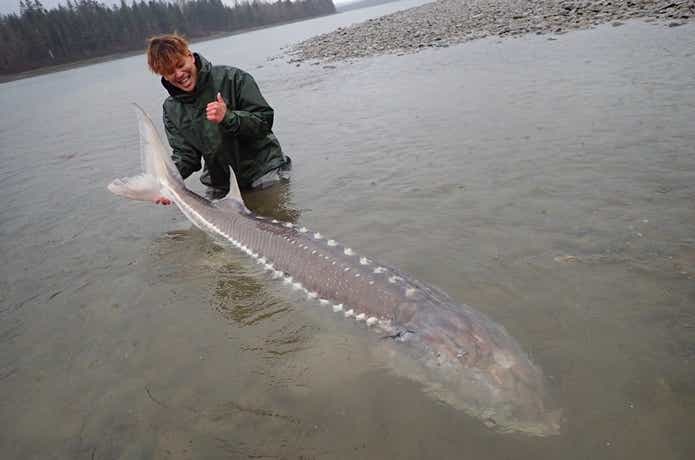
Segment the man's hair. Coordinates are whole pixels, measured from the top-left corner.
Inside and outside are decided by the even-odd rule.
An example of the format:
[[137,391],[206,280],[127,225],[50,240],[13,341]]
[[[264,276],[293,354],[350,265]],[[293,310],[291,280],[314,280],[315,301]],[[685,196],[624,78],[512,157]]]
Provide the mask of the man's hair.
[[186,56],[190,53],[186,39],[178,34],[164,34],[149,38],[147,52],[148,65],[152,72],[161,75],[172,72],[180,59]]

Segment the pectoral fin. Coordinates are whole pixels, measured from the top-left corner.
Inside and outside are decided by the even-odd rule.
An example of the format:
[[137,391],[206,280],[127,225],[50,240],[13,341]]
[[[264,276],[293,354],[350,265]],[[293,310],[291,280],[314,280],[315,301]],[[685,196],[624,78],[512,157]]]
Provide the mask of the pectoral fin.
[[154,202],[158,198],[164,195],[161,189],[160,183],[152,174],[141,174],[135,176],[116,179],[108,185],[108,189],[113,193],[134,200],[150,201]]

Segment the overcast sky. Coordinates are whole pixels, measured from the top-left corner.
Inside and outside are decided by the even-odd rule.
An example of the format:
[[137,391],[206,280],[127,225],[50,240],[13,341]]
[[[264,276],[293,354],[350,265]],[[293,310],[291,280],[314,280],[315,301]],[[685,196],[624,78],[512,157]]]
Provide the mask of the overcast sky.
[[[19,13],[19,0],[0,0],[0,14]],[[45,8],[50,9],[57,7],[60,4],[66,5],[68,0],[41,0],[41,2]],[[120,3],[120,0],[106,0],[101,3],[112,4]],[[126,2],[130,4],[131,0]]]
[[[0,14],[19,13],[19,0],[0,0]],[[60,4],[66,5],[68,0],[40,0],[46,9],[56,8]],[[99,0],[103,3],[108,4],[106,5],[120,4],[120,0]],[[356,0],[332,0],[337,7],[337,5]],[[132,0],[125,0],[128,5],[132,5]],[[229,0],[230,1],[225,3],[233,4],[233,0]]]

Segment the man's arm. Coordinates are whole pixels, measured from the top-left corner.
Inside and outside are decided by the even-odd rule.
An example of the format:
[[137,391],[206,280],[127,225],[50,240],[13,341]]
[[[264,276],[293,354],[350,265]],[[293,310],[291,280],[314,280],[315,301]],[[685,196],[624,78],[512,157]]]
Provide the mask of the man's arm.
[[163,121],[168,141],[172,149],[172,158],[183,179],[189,177],[192,173],[201,169],[201,154],[195,149],[188,144],[174,123],[168,117],[165,110],[163,113]]
[[[227,106],[223,108],[219,106],[226,101],[232,101],[232,94],[223,94],[222,102],[218,96],[216,101],[208,105],[208,108],[212,105],[217,108],[216,112],[218,116],[208,117],[212,122],[217,122],[223,131],[231,135],[250,138],[262,138],[271,132],[274,118],[274,111],[263,97],[255,81],[251,75],[243,71],[236,69],[230,82],[232,86],[226,91],[234,91],[237,96],[235,107]],[[219,117],[220,110],[224,116]]]
[[[166,115],[166,110],[163,113],[163,120],[167,137],[172,150],[172,159],[184,180],[194,172],[201,169],[201,155],[194,149],[189,146],[177,128]],[[161,196],[155,200],[155,204],[170,205],[171,201],[167,197]]]

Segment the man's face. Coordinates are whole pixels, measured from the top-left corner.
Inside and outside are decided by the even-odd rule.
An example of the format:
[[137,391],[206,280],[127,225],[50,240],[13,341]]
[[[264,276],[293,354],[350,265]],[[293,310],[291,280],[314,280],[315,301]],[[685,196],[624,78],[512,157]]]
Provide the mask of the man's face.
[[194,55],[190,52],[186,55],[181,57],[176,63],[174,68],[169,72],[162,75],[167,81],[176,87],[186,92],[192,92],[195,88],[197,80],[197,71]]

